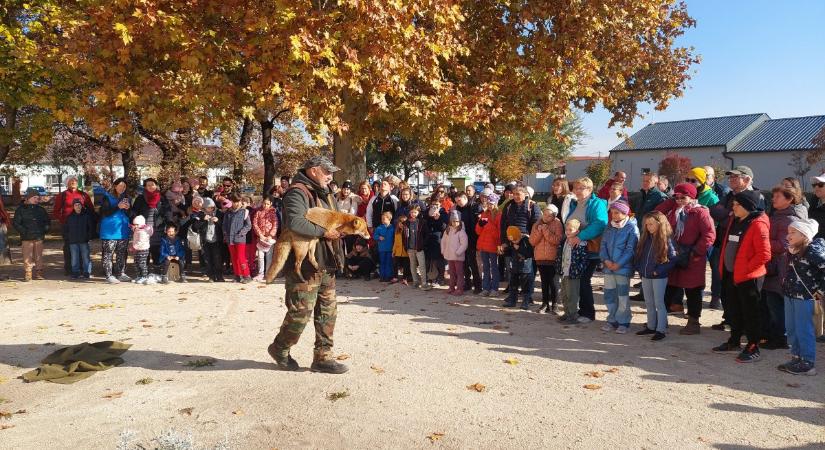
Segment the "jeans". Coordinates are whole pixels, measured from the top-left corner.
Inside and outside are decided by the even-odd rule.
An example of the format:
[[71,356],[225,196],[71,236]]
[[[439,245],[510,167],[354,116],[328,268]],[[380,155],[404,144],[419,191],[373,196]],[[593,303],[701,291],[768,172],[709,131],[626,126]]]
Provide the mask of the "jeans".
[[815,363],[816,350],[815,333],[813,326],[812,316],[814,311],[814,299],[794,299],[784,296],[784,308],[785,326],[789,343],[791,347],[791,354],[798,356],[802,359],[813,364]]
[[272,258],[274,251],[274,244],[267,251],[263,251],[259,249],[256,249],[256,256],[258,269],[257,273],[260,277],[264,276],[266,272],[270,266],[272,262]]
[[580,281],[579,308],[578,315],[585,317],[595,321],[595,316],[594,299],[592,285],[592,277],[599,262],[599,259],[589,259],[586,267],[579,280]]
[[647,328],[661,333],[665,333],[667,326],[667,318],[668,312],[665,303],[665,295],[668,278],[662,278],[652,279],[646,278],[641,278],[643,291],[647,314]]
[[71,271],[73,276],[86,275],[86,276],[90,275],[91,271],[90,251],[88,243],[79,243],[77,244],[69,244],[71,259]]
[[410,268],[412,275],[414,286],[417,285],[423,286],[428,284],[427,272],[426,270],[425,255],[423,251],[415,251],[415,249],[407,249],[410,262]]
[[564,303],[565,315],[569,317],[573,317],[577,315],[579,299],[580,299],[580,289],[581,285],[580,280],[570,278],[566,276],[562,278],[561,284],[564,297]]
[[393,271],[393,267],[392,251],[379,251],[379,276],[381,280],[387,281],[394,278]]
[[484,291],[497,292],[499,285],[499,277],[498,256],[496,253],[492,252],[481,251],[482,271],[482,288]]
[[631,311],[629,305],[629,277],[613,273],[604,273],[604,299],[608,312],[607,323],[615,327],[620,326],[629,327],[631,320]]
[[507,303],[513,305],[517,303],[518,296],[520,287],[523,297],[523,305],[525,306],[530,304],[532,300],[532,293],[534,289],[535,273],[524,273],[514,270],[511,266],[510,271],[509,293],[506,301]]
[[450,279],[449,282],[449,291],[454,291],[458,293],[463,293],[465,286],[464,271],[465,261],[455,260],[448,260],[448,266]]
[[762,290],[762,299],[764,307],[760,312],[762,314],[763,338],[772,343],[786,343],[785,330],[785,304],[783,295],[772,291]]

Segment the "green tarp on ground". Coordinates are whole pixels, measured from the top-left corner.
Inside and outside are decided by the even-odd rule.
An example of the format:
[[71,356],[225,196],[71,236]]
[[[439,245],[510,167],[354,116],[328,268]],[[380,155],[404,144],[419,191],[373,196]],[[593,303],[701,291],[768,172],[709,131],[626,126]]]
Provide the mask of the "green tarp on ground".
[[62,348],[52,353],[42,360],[39,368],[23,374],[23,379],[27,382],[31,382],[44,380],[61,384],[70,384],[89,377],[95,373],[125,363],[121,357],[132,345],[116,341],[104,341],[93,343],[84,343]]

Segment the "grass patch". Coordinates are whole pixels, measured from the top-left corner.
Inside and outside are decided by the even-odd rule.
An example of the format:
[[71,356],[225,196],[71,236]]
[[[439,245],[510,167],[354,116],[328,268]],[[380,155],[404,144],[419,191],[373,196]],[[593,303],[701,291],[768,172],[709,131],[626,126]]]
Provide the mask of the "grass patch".
[[186,363],[185,366],[193,368],[198,368],[210,366],[214,366],[217,360],[210,358],[200,358],[202,359],[197,359]]
[[327,399],[333,402],[337,401],[338,400],[346,398],[350,396],[350,394],[348,390],[343,390],[345,391],[335,392],[331,393],[327,395]]
[[140,379],[134,384],[139,385],[147,385],[153,383],[154,381],[151,377],[148,377]]

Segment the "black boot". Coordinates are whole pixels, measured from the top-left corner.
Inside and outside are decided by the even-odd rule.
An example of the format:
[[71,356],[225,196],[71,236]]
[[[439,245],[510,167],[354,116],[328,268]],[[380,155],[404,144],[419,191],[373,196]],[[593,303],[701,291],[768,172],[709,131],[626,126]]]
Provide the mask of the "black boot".
[[345,365],[341,364],[336,361],[331,359],[326,360],[313,362],[310,368],[312,371],[333,374],[341,374],[345,373],[350,369]]

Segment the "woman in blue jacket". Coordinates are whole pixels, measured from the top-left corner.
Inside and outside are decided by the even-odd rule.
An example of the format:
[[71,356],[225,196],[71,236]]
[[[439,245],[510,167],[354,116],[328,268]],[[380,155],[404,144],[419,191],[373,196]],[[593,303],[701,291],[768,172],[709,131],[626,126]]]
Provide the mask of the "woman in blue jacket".
[[125,178],[118,178],[113,183],[111,191],[105,192],[101,201],[100,214],[100,236],[102,247],[102,262],[107,282],[112,283],[127,282],[132,280],[124,273],[129,242],[131,235],[129,212],[131,205],[130,199],[126,193],[127,186]]
[[577,322],[584,324],[595,320],[595,313],[593,293],[591,278],[599,262],[600,240],[607,224],[607,201],[597,197],[593,192],[593,181],[587,177],[583,177],[574,182],[573,192],[576,198],[570,204],[570,212],[565,220],[574,218],[580,221],[581,228],[577,236],[570,238],[570,245],[575,246],[583,241],[587,241],[588,263],[580,279],[580,296],[578,316]]
[[629,283],[634,271],[633,258],[639,235],[635,218],[629,217],[630,211],[629,205],[623,200],[617,200],[611,204],[609,210],[611,221],[604,233],[600,248],[600,255],[604,268],[604,299],[608,312],[607,323],[602,327],[603,331],[614,331],[619,334],[627,333],[632,317],[629,302]]

